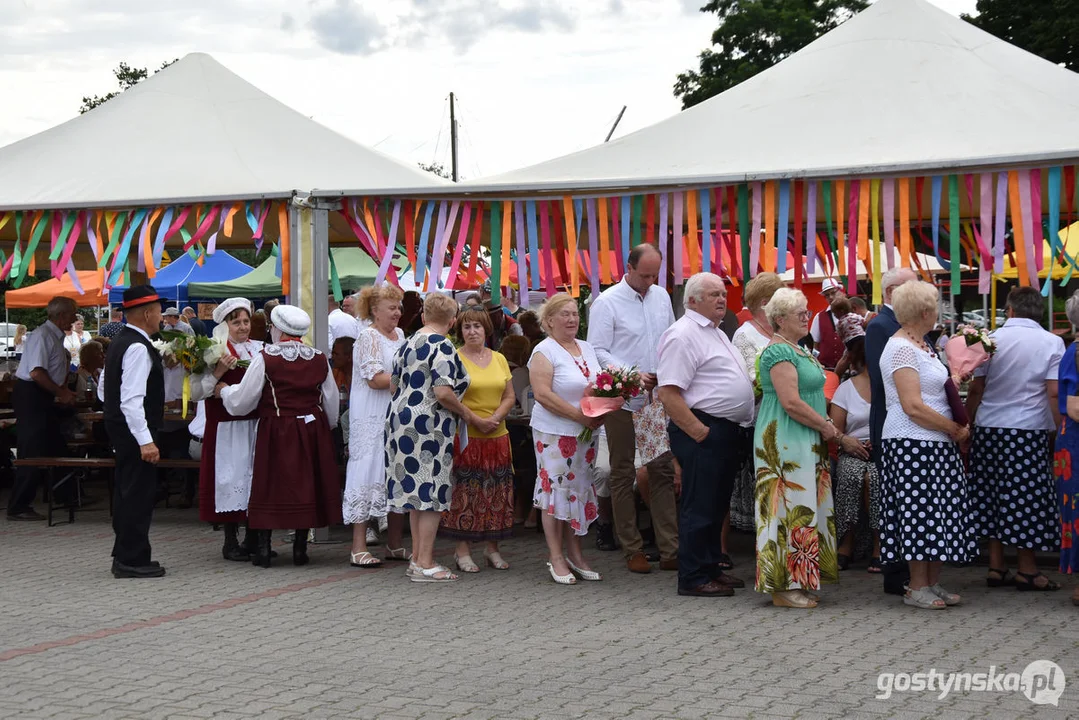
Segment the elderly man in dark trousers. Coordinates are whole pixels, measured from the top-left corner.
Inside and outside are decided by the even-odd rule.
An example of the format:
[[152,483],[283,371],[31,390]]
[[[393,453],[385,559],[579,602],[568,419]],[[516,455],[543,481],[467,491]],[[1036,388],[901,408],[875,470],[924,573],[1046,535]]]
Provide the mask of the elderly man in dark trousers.
[[[884,424],[887,413],[885,393],[880,366],[880,358],[889,339],[899,330],[900,326],[890,303],[894,289],[909,281],[917,280],[917,274],[909,268],[896,268],[883,273],[881,282],[884,304],[879,313],[867,324],[865,343],[866,365],[870,376],[871,396],[870,422],[872,459],[880,472],[880,448]],[[895,563],[882,567],[884,591],[890,594],[903,595],[910,576],[906,563]]]
[[[76,395],[66,386],[69,363],[68,354],[63,345],[65,334],[71,327],[76,317],[76,303],[69,298],[55,297],[47,305],[48,320],[26,337],[23,355],[15,375],[13,402],[16,417],[17,449],[19,459],[64,455],[63,439],[59,431],[58,405],[72,405]],[[39,483],[45,476],[41,469],[21,468],[17,472],[7,511],[8,520],[45,520],[32,507]]]
[[735,588],[744,588],[744,581],[723,572],[719,566],[722,524],[729,508],[734,479],[744,459],[753,420],[754,397],[751,383],[740,355],[720,327],[726,311],[727,292],[723,280],[710,272],[691,276],[684,289],[686,313],[660,337],[657,377],[659,396],[671,421],[669,427],[670,446],[682,469],[682,491],[679,519],[678,594],[702,597],[732,596]]
[[111,342],[107,354],[103,379],[99,386],[99,395],[103,401],[106,429],[115,451],[116,463],[113,525],[115,536],[112,571],[116,578],[149,578],[165,575],[165,569],[151,559],[149,532],[156,495],[157,479],[156,463],[161,459],[156,439],[163,426],[165,399],[163,364],[159,352],[153,347],[150,336],[158,330],[162,316],[160,299],[152,285],[131,287],[123,293],[123,306],[128,325]]
[[[670,296],[664,288],[656,285],[662,260],[659,250],[650,244],[643,243],[634,247],[628,257],[627,270],[621,281],[607,289],[594,300],[589,310],[588,342],[593,345],[601,365],[636,367],[641,373],[644,389],[650,393],[656,385],[657,352],[661,335],[675,322]],[[636,444],[633,413],[643,408],[650,396],[643,394],[607,416],[605,422],[611,469],[609,481],[614,527],[629,570],[636,573],[648,573],[651,569],[637,525],[636,497],[634,493]],[[675,570],[678,565],[677,515],[674,482],[675,473],[670,455],[665,453],[647,464],[651,497],[650,507],[662,569]]]

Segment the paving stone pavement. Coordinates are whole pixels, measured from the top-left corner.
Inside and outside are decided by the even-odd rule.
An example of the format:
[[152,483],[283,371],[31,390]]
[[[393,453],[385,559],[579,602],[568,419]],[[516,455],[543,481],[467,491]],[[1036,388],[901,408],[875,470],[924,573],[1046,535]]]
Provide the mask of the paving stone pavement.
[[[108,572],[112,534],[105,511],[83,511],[71,527],[0,521],[0,718],[262,718],[631,718],[1050,718],[1079,716],[1079,609],[1069,604],[1070,583],[1058,594],[986,589],[983,567],[945,570],[944,583],[965,596],[965,605],[938,612],[915,610],[880,592],[880,580],[856,566],[824,591],[815,611],[780,610],[750,589],[726,599],[683,598],[675,594],[675,573],[630,575],[616,553],[588,552],[605,581],[560,588],[545,575],[543,538],[531,531],[502,545],[510,571],[485,570],[451,585],[410,584],[399,565],[368,571],[351,569],[344,543],[312,546],[310,566],[294,568],[286,546],[269,571],[220,559],[220,535],[197,521],[196,511],[158,510],[150,538],[168,576],[151,580],[114,580]],[[1020,692],[898,692],[877,700],[879,673],[1020,671],[1039,658],[1059,663],[1069,683],[1057,706],[1033,704]],[[735,547],[736,574],[752,580],[751,539],[741,535]],[[452,561],[452,546],[440,543],[440,558]]]

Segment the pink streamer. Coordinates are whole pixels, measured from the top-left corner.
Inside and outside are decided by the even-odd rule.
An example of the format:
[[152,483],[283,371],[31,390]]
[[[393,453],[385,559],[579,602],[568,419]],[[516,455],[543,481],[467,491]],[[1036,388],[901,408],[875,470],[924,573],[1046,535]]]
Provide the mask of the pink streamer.
[[810,180],[807,185],[806,220],[806,230],[805,235],[806,241],[807,269],[810,274],[815,273],[816,261],[817,240],[816,229],[816,183]]
[[67,245],[59,262],[65,267],[69,266],[72,262],[72,258],[80,237],[86,211],[79,211],[75,221],[71,229],[71,233],[67,241]]
[[683,206],[684,196],[682,192],[674,192],[673,225],[673,254],[672,261],[674,265],[675,286],[681,286],[684,280],[683,253],[684,246],[682,229],[683,223]]
[[[989,173],[982,173],[979,178],[980,200],[980,230],[984,245],[988,245],[993,237],[992,221],[993,203],[993,176]],[[979,292],[983,294],[991,291],[991,272],[985,272],[989,277],[988,283],[983,287],[981,272],[979,276]],[[991,249],[983,262],[984,270],[991,271],[993,263],[993,257]]]
[[859,207],[860,193],[860,180],[853,180],[850,185],[847,249],[847,277],[849,294],[857,294],[857,263]]
[[[448,245],[460,206],[460,201],[454,200],[451,205],[444,225],[440,227],[441,236],[437,243],[430,270],[428,286],[428,291],[432,288],[442,288],[441,276]],[[440,207],[440,222],[442,212]]]
[[1033,219],[1033,227],[1034,233],[1032,242],[1035,252],[1035,261],[1039,274],[1044,268],[1044,248],[1045,240],[1042,222],[1042,210],[1041,169],[1032,169],[1031,174],[1031,192],[1030,213]]
[[[455,288],[458,273],[464,249],[468,245],[469,239],[468,232],[471,221],[472,202],[466,202],[464,206],[458,239],[451,262],[447,288],[451,290]],[[477,222],[482,222],[482,216],[477,218]]]
[[1006,172],[1000,172],[997,177],[996,201],[995,206],[994,248],[993,252],[994,258],[994,272],[998,274],[1003,272],[1003,261],[1005,246],[1005,235],[1008,189],[1008,176]]
[[669,250],[669,218],[668,214],[669,196],[666,192],[659,195],[659,204],[660,220],[658,230],[658,242],[661,255],[661,264],[660,271],[661,285],[666,286],[667,280],[667,262]]
[[1038,273],[1034,260],[1034,247],[1033,243],[1034,233],[1034,220],[1032,211],[1031,170],[1019,170],[1018,175],[1019,190],[1024,234],[1024,244],[1026,249],[1028,274],[1031,286],[1039,288]]
[[385,279],[390,269],[395,247],[393,240],[396,238],[402,201],[398,200],[394,204],[391,221],[390,233],[386,243],[386,248],[376,277],[375,284],[380,285]]
[[[528,286],[527,251],[527,238],[525,230],[525,207],[523,201],[516,201],[514,206],[516,237],[517,263],[519,294],[521,301],[527,304]],[[570,258],[571,262],[578,258]]]

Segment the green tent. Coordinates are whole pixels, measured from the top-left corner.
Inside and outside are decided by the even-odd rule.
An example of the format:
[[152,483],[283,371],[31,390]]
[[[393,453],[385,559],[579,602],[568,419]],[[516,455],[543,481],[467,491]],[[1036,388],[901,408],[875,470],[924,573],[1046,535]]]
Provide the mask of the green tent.
[[[228,297],[267,298],[283,296],[281,281],[276,274],[277,256],[271,256],[249,273],[230,281],[207,283],[193,283],[188,286],[188,296],[194,298],[224,298]],[[335,262],[342,289],[356,289],[374,282],[378,271],[378,265],[361,248],[332,248],[331,253]],[[399,270],[403,263],[399,257],[395,257],[394,266]]]

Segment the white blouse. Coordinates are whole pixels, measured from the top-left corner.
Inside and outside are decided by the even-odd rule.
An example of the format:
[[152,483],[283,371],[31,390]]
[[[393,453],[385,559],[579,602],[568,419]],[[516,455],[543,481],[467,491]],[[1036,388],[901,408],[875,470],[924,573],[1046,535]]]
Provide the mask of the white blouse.
[[882,435],[882,439],[903,439],[951,442],[949,436],[941,431],[929,430],[915,423],[903,410],[892,373],[903,368],[913,368],[918,374],[923,402],[930,408],[950,419],[952,415],[944,386],[949,377],[949,372],[935,355],[914,345],[905,339],[893,336],[886,345],[881,355],[880,366],[885,392],[887,414]]
[[[582,356],[575,358],[553,338],[548,338],[537,344],[529,361],[529,369],[537,353],[546,357],[553,367],[552,390],[561,399],[573,406],[579,408],[581,399],[586,389],[595,378],[600,366],[595,351],[589,343],[577,340]],[[584,427],[574,421],[559,416],[550,411],[537,401],[532,409],[530,426],[535,430],[551,434],[577,437],[582,431]],[[588,367],[590,378],[586,378],[582,369]]]
[[833,397],[832,404],[845,410],[847,414],[845,429],[845,434],[849,435],[862,442],[870,441],[870,403],[865,400],[858,391],[851,379],[840,384]]
[[762,334],[753,322],[749,321],[739,326],[732,339],[732,344],[737,348],[745,363],[751,382],[756,381],[756,361],[763,349],[770,343],[770,339]]

